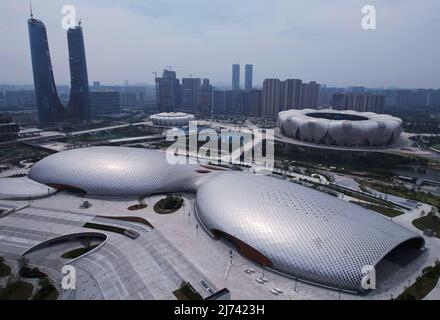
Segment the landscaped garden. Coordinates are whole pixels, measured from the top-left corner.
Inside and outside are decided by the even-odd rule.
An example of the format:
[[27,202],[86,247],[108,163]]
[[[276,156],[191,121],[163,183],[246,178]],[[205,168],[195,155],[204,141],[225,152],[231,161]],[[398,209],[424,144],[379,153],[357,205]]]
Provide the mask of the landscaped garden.
[[424,231],[428,229],[434,231],[437,237],[440,238],[440,218],[436,215],[432,213],[428,213],[428,214],[424,216],[417,219],[413,220],[412,224],[417,228],[420,230]]
[[49,155],[49,153],[45,151],[35,148],[28,146],[20,146],[13,148],[5,148],[0,151],[0,162],[4,165],[11,165],[20,167],[24,167],[20,163],[23,159],[27,159],[32,162],[35,162]]
[[401,215],[403,212],[399,210],[394,209],[390,207],[387,207],[369,203],[354,201],[350,201],[350,202],[372,211],[374,211],[391,218]]
[[125,234],[126,229],[110,225],[108,225],[93,223],[88,222],[83,225],[84,228],[88,228],[97,230],[106,231],[117,233],[122,235],[126,235]]
[[61,255],[62,259],[74,259],[79,257],[92,250],[97,247],[98,247],[99,244],[92,244],[92,240],[90,237],[86,237],[79,240],[82,245],[82,247],[71,250]]
[[190,283],[186,282],[182,282],[179,289],[175,290],[173,293],[179,301],[180,300],[203,300],[202,296],[194,289]]
[[20,277],[32,279],[39,279],[47,277],[47,275],[39,270],[38,268],[34,267],[25,266],[21,268],[19,272],[20,273]]
[[370,182],[364,181],[364,185],[381,192],[401,197],[429,204],[438,208],[440,208],[440,197],[434,195],[430,193],[423,192],[410,189],[402,185],[396,185],[377,183]]
[[156,213],[163,214],[170,214],[175,212],[179,210],[182,206],[184,202],[184,200],[182,196],[174,194],[170,194],[172,195],[167,195],[166,198],[162,199],[155,204],[154,206],[154,210]]
[[128,210],[132,211],[139,210],[143,209],[148,207],[148,206],[145,202],[145,196],[142,196],[138,198],[138,204],[132,205],[129,208],[128,206]]
[[427,267],[423,269],[422,274],[417,280],[414,284],[409,287],[401,294],[397,298],[397,300],[420,300],[424,298],[436,285],[439,279],[440,275],[440,262],[436,262],[434,266]]
[[10,265],[9,267],[5,262],[5,261],[3,257],[0,257],[0,277],[4,277],[10,275],[11,271]]
[[[9,273],[7,274],[9,277],[5,287],[4,288],[0,287],[0,300],[27,300],[31,299],[38,300],[56,300],[59,294],[56,288],[49,279],[47,275],[39,270],[38,268],[29,266],[29,262],[26,257],[22,257],[18,260],[19,274],[15,275],[11,274],[11,268],[5,264],[4,259],[0,257],[0,265],[3,265],[9,268]],[[26,279],[39,279],[37,288],[34,294],[34,285]]]
[[9,284],[3,289],[0,290],[0,300],[28,300],[32,295],[33,289],[33,285],[27,282],[23,281],[17,281]]
[[33,297],[33,300],[56,300],[58,297],[58,292],[51,282],[47,277],[43,278],[39,281],[40,288],[35,294]]
[[61,255],[63,256],[60,256],[64,259],[74,259],[79,257],[92,250],[98,246],[99,245],[91,245],[93,246],[77,248],[69,251]]

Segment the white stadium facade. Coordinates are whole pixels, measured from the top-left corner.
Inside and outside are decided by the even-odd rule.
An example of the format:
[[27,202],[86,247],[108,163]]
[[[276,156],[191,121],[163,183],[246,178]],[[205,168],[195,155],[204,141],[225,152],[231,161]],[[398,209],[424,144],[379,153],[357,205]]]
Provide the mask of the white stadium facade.
[[295,140],[317,144],[338,146],[357,147],[379,147],[391,145],[399,138],[402,128],[402,120],[385,114],[378,114],[370,112],[360,112],[349,110],[342,110],[325,109],[321,110],[309,109],[304,109],[298,110],[294,109],[280,112],[278,116],[277,126],[283,135]]
[[361,292],[362,268],[367,265],[378,266],[384,258],[391,254],[396,255],[420,251],[424,246],[424,238],[380,215],[324,193],[283,180],[261,175],[220,169],[209,165],[168,164],[164,153],[144,149],[116,147],[92,147],[65,151],[47,157],[34,165],[28,175],[30,179],[54,188],[76,191],[91,197],[134,197],[144,195],[178,192],[196,193],[195,211],[201,225],[213,238],[223,237],[231,241],[243,255],[272,270],[290,277],[326,287],[355,292]]
[[161,126],[172,127],[176,127],[188,126],[190,121],[196,120],[195,119],[194,115],[181,112],[163,112],[165,113],[161,113],[150,116],[150,118],[152,121],[154,125]]

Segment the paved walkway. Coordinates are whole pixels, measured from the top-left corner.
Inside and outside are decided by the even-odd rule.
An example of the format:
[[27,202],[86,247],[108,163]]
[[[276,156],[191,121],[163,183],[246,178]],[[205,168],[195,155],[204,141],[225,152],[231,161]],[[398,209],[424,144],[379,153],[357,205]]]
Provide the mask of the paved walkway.
[[[23,252],[41,242],[64,234],[82,232],[92,230],[82,227],[85,222],[92,221],[98,223],[103,223],[133,229],[140,233],[139,237],[135,240],[119,234],[108,232],[108,240],[100,249],[81,258],[72,263],[77,269],[77,290],[73,292],[62,292],[61,299],[176,299],[172,292],[180,286],[182,281],[189,281],[203,297],[211,295],[198,284],[203,280],[207,283],[212,283],[158,231],[139,225],[122,221],[98,218],[86,211],[80,212],[70,212],[65,210],[46,208],[42,206],[31,206],[1,219],[0,230],[0,256],[4,256],[9,263],[14,263]],[[62,253],[72,249],[75,245],[71,244],[57,245],[35,251],[28,256],[31,263],[50,275],[58,286],[62,279],[61,268],[67,261],[61,258]]]
[[[200,284],[202,280],[215,289],[229,288],[232,299],[389,299],[401,293],[408,284],[414,282],[424,266],[431,265],[440,254],[440,244],[438,238],[426,238],[428,248],[421,258],[394,273],[379,289],[365,296],[338,292],[293,280],[266,270],[263,276],[269,281],[262,284],[255,280],[263,275],[262,268],[240,255],[226,242],[213,240],[201,227],[196,229],[197,221],[193,211],[194,195],[186,194],[186,205],[175,214],[159,215],[152,210],[153,204],[164,196],[154,196],[146,199],[148,208],[131,212],[126,208],[137,201],[122,201],[95,199],[87,199],[93,206],[88,209],[78,209],[85,199],[63,192],[49,198],[34,200],[31,207],[0,219],[0,255],[4,255],[6,259],[14,260],[26,249],[43,240],[66,233],[90,230],[81,227],[84,222],[91,221],[128,228],[131,224],[133,230],[140,232],[141,236],[134,240],[118,234],[109,233],[109,240],[101,249],[78,260],[73,264],[77,267],[79,278],[78,283],[79,289],[73,294],[64,294],[63,298],[80,299],[174,299],[172,292],[179,286],[181,281],[188,281],[204,296],[210,295]],[[117,216],[139,216],[148,220],[155,228],[151,230],[143,225],[95,217],[96,215]],[[420,215],[421,210],[429,211],[427,204],[393,219],[397,222],[416,231],[411,222]],[[235,254],[227,275],[226,273],[229,263],[229,252],[231,248]],[[28,202],[5,202],[7,204],[22,205]],[[281,289],[281,295],[270,292],[275,288]],[[247,268],[252,268],[255,272],[250,274],[243,272]]]

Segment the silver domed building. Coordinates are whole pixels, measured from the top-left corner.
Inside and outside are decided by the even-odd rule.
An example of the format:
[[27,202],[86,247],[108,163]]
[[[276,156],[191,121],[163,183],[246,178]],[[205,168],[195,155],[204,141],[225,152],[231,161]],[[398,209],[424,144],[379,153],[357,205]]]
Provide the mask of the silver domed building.
[[370,112],[360,112],[348,110],[343,111],[330,109],[319,110],[309,109],[304,109],[300,110],[291,110],[283,111],[278,114],[277,126],[283,135],[300,141],[318,144],[355,147],[384,146],[393,144],[399,138],[402,128],[402,120],[398,118],[383,114],[378,114]]
[[171,127],[174,126],[188,126],[190,121],[192,121],[195,119],[194,115],[181,112],[166,112],[162,113],[156,114],[150,117],[154,125]]
[[423,237],[378,214],[318,191],[276,178],[234,171],[226,171],[207,165],[171,164],[167,161],[165,153],[145,149],[114,147],[93,147],[65,151],[49,156],[35,164],[29,172],[28,178],[55,188],[79,191],[87,196],[112,197],[121,197],[173,192],[189,192],[196,193],[195,210],[200,223],[211,236],[231,240],[242,254],[264,266],[284,275],[323,286],[350,291],[361,291],[362,268],[368,265],[377,266],[392,253],[393,258],[404,252],[405,257],[409,250],[417,253],[424,245]]

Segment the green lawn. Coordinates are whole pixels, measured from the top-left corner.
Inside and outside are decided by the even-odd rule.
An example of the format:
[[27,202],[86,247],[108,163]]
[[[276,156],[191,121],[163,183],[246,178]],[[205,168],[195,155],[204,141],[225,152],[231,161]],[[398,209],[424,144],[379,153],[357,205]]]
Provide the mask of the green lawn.
[[439,279],[440,275],[440,264],[436,264],[435,266],[431,266],[424,269],[421,277],[419,277],[415,283],[404,291],[402,294],[397,297],[397,300],[420,300],[424,298],[436,285]]
[[99,245],[91,245],[93,246],[77,248],[69,251],[61,255],[63,256],[60,256],[64,259],[74,259],[92,250],[98,246]]
[[374,211],[391,218],[401,215],[403,212],[399,210],[398,210],[388,207],[381,206],[369,203],[366,203],[354,201],[350,201],[350,202],[360,206],[367,209]]
[[11,269],[8,265],[3,262],[1,263],[0,264],[0,277],[4,277],[9,275],[11,273]]
[[424,231],[426,229],[430,229],[436,232],[436,236],[440,239],[440,218],[434,215],[430,214],[427,215],[417,219],[413,220],[412,224],[417,228],[420,230]]
[[3,148],[0,152],[0,163],[12,165],[21,166],[19,162],[25,159],[29,159],[32,161],[37,161],[49,155],[50,153],[43,151],[39,149],[28,146],[18,146],[14,148]]
[[372,195],[371,196],[367,194],[363,194],[356,192],[344,189],[334,185],[333,184],[330,188],[351,197],[364,201],[372,203],[376,205],[381,206],[392,208],[395,208],[395,205],[389,201],[378,198]]
[[378,183],[374,183],[363,181],[363,184],[371,188],[381,192],[401,197],[409,199],[426,203],[436,207],[440,208],[440,198],[430,193],[422,192],[418,192],[407,188],[403,186],[395,185],[389,185]]
[[33,285],[27,282],[22,281],[18,281],[10,284],[0,292],[0,300],[27,300],[31,297],[33,289]]
[[27,267],[23,267],[20,271],[20,276],[24,278],[28,278],[37,279],[45,278],[47,275],[39,270],[38,268],[26,266]]
[[56,300],[58,297],[58,292],[56,288],[51,284],[50,285],[40,288],[35,294],[33,298],[33,300]]
[[126,229],[125,229],[110,225],[99,224],[87,222],[82,226],[85,228],[87,228],[99,230],[112,232],[117,233],[122,235],[126,235],[125,234]]
[[167,197],[159,201],[155,204],[153,208],[156,213],[163,214],[168,214],[173,213],[177,211],[182,207],[183,203],[183,199],[181,196],[175,195],[168,195]]
[[148,205],[146,204],[138,204],[130,206],[127,209],[131,211],[140,210],[148,207]]
[[173,293],[179,301],[180,300],[203,300],[202,296],[194,289],[190,283],[186,282],[185,282],[181,284],[180,288],[174,291]]

